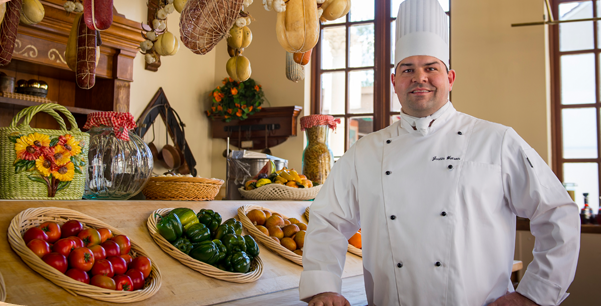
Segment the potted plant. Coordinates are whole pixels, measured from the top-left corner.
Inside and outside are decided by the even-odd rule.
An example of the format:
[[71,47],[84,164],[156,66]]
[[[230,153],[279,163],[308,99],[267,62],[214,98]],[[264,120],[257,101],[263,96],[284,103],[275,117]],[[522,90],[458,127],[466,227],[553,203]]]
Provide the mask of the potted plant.
[[228,122],[235,119],[244,120],[249,116],[258,112],[262,109],[261,105],[265,98],[261,87],[251,78],[243,82],[238,82],[230,78],[224,78],[222,82],[223,85],[216,88],[210,93],[212,104],[209,110],[206,111],[207,116],[212,119],[219,118],[223,118],[223,121]]

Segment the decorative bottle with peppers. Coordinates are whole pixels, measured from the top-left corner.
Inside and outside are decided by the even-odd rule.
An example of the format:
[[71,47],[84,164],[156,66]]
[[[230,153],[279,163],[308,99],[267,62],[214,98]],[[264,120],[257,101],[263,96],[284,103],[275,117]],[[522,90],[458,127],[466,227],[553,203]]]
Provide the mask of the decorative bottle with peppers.
[[580,214],[581,222],[582,224],[586,224],[593,223],[594,219],[593,218],[593,211],[591,207],[589,206],[588,201],[588,194],[590,193],[583,193],[584,199],[584,206],[581,210]]
[[328,140],[330,129],[335,129],[340,120],[328,115],[313,115],[300,118],[301,130],[305,131],[307,139],[307,145],[303,153],[303,157],[302,164],[303,168],[302,172],[307,178],[315,183],[323,184],[328,176],[331,169],[334,163],[334,159],[333,154],[329,147]]
[[109,112],[96,112],[88,115],[84,129],[89,129],[90,139],[90,144],[88,156],[89,160],[84,197],[88,199],[106,199],[125,200],[140,192],[152,174],[153,164],[153,156],[145,142],[132,131],[136,126],[133,115],[129,113]]

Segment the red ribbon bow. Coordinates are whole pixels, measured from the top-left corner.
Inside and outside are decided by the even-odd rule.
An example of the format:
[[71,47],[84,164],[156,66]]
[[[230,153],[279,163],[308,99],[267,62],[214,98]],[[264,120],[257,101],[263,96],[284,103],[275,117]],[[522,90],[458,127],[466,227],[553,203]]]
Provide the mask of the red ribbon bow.
[[87,121],[83,129],[90,129],[94,127],[102,126],[113,127],[114,133],[117,138],[122,140],[129,141],[129,131],[137,127],[132,114],[128,112],[127,113],[113,112],[96,112],[88,114]]

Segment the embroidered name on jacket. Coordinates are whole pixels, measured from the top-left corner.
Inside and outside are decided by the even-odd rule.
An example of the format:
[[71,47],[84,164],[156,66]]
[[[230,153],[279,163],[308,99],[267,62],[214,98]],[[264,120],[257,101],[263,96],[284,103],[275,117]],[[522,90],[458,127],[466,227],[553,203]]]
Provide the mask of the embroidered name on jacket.
[[460,157],[447,156],[446,158],[444,157],[440,157],[434,156],[432,159],[432,161],[439,160],[460,160]]

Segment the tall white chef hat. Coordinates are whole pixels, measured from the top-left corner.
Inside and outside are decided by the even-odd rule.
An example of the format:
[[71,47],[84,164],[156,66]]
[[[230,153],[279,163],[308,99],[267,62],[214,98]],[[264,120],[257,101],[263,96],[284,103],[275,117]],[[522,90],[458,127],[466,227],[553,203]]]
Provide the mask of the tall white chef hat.
[[432,56],[440,59],[449,69],[449,53],[447,16],[437,0],[406,0],[400,4],[396,22],[395,63],[395,67],[404,59],[411,56],[422,55]]

